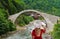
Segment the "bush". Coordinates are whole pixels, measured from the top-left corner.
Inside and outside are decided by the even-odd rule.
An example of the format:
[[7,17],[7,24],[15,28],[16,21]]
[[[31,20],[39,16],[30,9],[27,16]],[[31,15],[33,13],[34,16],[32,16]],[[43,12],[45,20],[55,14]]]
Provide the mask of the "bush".
[[55,24],[54,29],[52,34],[53,38],[54,39],[60,39],[60,24]]
[[3,19],[0,19],[0,35],[7,33],[7,32],[16,30],[16,27],[12,22],[5,19],[1,20]]
[[22,15],[21,15],[17,18],[16,23],[21,26],[25,26],[26,24],[30,24],[28,23],[34,20],[33,17],[24,15],[23,13]]
[[9,23],[9,31],[13,31],[17,29],[16,28],[15,24],[14,24],[9,20],[8,19]]
[[16,26],[14,26],[14,24],[10,21],[8,20],[6,16],[8,16],[2,8],[0,11],[0,35],[7,33],[7,32],[16,30]]
[[7,20],[9,16],[9,15],[4,9],[0,9],[0,17],[3,15]]

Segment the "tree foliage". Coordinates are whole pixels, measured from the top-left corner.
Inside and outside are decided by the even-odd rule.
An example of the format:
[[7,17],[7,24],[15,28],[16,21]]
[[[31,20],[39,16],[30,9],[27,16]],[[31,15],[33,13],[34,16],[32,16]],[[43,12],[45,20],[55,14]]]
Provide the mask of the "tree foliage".
[[55,24],[54,29],[54,31],[52,33],[53,39],[60,39],[60,24]]
[[23,14],[21,15],[17,18],[16,23],[21,26],[25,26],[26,24],[30,24],[28,23],[34,20],[32,16],[28,16]]
[[25,9],[33,9],[45,12],[51,14],[55,15],[60,16],[60,0],[14,0],[18,3],[24,5]]
[[0,3],[0,8],[2,8],[6,10],[7,10],[7,12],[11,15],[16,13],[24,9],[24,7],[20,4],[17,3],[13,0],[1,0]]
[[14,14],[21,11],[25,9],[33,9],[45,12],[51,14],[55,15],[60,16],[60,0],[1,0],[0,3],[0,8],[2,8],[6,9],[9,13],[10,14]]
[[5,11],[4,9],[0,9],[0,35],[7,33],[7,32],[16,30],[16,28],[14,24],[10,21],[8,19],[8,15]]

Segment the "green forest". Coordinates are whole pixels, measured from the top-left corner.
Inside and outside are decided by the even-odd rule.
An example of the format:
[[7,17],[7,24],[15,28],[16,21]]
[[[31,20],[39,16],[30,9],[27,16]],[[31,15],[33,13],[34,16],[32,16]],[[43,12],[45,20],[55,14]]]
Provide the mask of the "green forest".
[[37,0],[39,1],[35,0],[0,0],[0,9],[3,9],[11,15],[21,11],[27,9],[33,9],[38,10],[42,12],[44,12],[55,15],[60,16],[60,0]]
[[[36,10],[50,14],[55,15],[60,17],[60,0],[0,0],[0,35],[4,34],[8,32],[16,30],[16,28],[15,24],[12,23],[11,20],[8,19],[9,16],[19,12],[23,10],[32,9]],[[54,26],[57,26],[55,27],[59,29],[57,29],[54,28],[55,29],[54,32],[55,32],[55,31],[57,32],[53,35],[54,39],[59,39],[60,37],[59,38],[60,30],[59,32],[60,28],[59,30],[60,27],[59,28],[60,25],[59,24]],[[30,18],[31,18],[31,17],[30,16]],[[57,31],[56,30],[57,30],[59,31]]]

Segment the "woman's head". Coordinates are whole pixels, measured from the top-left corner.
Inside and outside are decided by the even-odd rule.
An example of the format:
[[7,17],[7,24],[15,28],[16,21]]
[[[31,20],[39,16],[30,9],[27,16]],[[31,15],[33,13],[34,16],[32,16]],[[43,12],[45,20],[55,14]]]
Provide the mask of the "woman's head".
[[41,29],[39,28],[35,28],[36,33],[37,32],[40,32]]

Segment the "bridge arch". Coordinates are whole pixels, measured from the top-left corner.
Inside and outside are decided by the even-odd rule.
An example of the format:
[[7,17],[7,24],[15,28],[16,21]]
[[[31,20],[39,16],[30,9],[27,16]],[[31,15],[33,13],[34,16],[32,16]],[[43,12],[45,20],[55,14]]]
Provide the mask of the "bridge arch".
[[[53,29],[53,27],[49,27],[50,26],[54,26],[54,24],[48,19],[46,15],[45,16],[42,12],[35,10],[24,10],[20,12],[13,15],[10,15],[8,19],[9,19],[14,23],[19,16],[23,13],[27,12],[31,12],[29,11],[38,13],[43,17],[44,17],[45,20],[47,25],[49,28],[49,31],[52,31]],[[48,15],[48,17],[49,17],[49,16]]]
[[36,10],[24,10],[16,14],[9,16],[9,19],[14,23],[19,16],[23,13],[28,12],[35,12],[39,14],[46,20],[45,16],[40,13],[43,13]]

